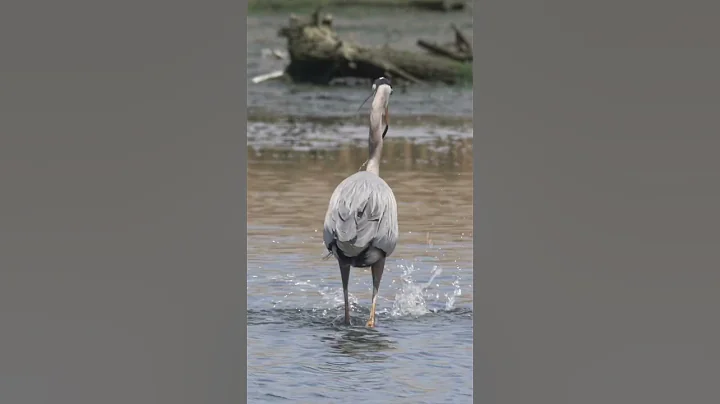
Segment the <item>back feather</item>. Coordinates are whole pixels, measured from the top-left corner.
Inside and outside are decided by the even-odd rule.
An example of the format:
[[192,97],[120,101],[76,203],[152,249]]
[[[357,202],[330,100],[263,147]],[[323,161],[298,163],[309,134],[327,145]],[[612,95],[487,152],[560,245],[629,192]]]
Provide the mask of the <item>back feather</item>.
[[333,242],[347,256],[352,257],[358,255],[370,246],[376,247],[384,251],[388,256],[393,252],[398,239],[397,208],[395,197],[391,189],[384,180],[372,173],[366,172],[358,172],[340,183],[331,197],[326,215],[324,229],[324,242],[329,251]]

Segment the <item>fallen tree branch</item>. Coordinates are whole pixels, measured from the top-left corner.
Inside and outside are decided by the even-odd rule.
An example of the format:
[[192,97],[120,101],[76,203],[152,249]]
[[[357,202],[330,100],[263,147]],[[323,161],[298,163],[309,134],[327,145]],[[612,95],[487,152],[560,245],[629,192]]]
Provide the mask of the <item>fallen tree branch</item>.
[[471,44],[464,35],[454,23],[451,23],[451,28],[454,30],[456,38],[456,46],[459,50],[467,53],[472,54],[472,46]]
[[420,39],[417,41],[417,45],[432,54],[444,57],[459,62],[471,62],[473,59],[472,46],[455,24],[450,24],[451,27],[455,33],[455,41],[452,43],[440,45]]
[[417,45],[426,50],[434,54],[446,57],[459,62],[466,62],[472,60],[472,56],[470,56],[449,50],[441,47],[432,43],[420,39],[417,41]]
[[296,82],[310,82],[320,84],[328,84],[332,79],[351,77],[373,79],[384,76],[416,83],[422,83],[434,81],[452,84],[467,79],[468,69],[460,61],[426,53],[396,50],[388,46],[376,47],[366,47],[339,38],[332,26],[332,16],[328,14],[322,15],[319,8],[311,16],[302,18],[291,14],[288,25],[279,29],[278,34],[286,38],[290,63],[284,72]]

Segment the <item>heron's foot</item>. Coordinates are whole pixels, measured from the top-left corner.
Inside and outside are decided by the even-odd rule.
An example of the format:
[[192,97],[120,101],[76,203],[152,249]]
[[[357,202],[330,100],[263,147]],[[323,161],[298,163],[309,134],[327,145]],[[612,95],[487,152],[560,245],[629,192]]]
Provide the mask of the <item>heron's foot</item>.
[[370,318],[366,324],[366,327],[374,328],[375,327],[375,323],[374,318]]

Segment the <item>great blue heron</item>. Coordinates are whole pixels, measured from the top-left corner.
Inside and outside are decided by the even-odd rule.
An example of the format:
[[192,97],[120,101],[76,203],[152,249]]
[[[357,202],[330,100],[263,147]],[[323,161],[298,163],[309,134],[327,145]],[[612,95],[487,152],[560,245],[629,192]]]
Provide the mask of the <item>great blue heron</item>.
[[378,293],[386,258],[392,254],[396,246],[398,238],[398,227],[397,204],[392,188],[379,176],[379,169],[384,136],[388,128],[388,108],[389,98],[392,91],[390,80],[382,77],[373,82],[371,98],[374,94],[369,121],[369,157],[364,165],[365,169],[348,177],[338,185],[331,196],[325,219],[323,236],[325,247],[337,259],[340,269],[343,287],[345,310],[345,324],[350,325],[348,293],[348,281],[351,267],[371,268],[373,282],[371,311],[367,326],[375,328],[375,312]]

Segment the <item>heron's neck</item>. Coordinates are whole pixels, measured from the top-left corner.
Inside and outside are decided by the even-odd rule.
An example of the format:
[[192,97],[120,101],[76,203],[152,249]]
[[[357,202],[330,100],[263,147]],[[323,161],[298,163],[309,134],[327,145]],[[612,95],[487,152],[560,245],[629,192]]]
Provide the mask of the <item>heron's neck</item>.
[[375,174],[379,176],[379,171],[382,149],[383,144],[381,139],[378,144],[373,144],[371,139],[369,150],[369,158],[366,166],[366,170]]
[[373,106],[370,116],[369,151],[369,157],[366,167],[366,171],[372,172],[379,176],[379,169],[381,158],[383,143],[382,132],[383,134],[384,126],[383,120],[384,108],[380,105],[373,105]]

